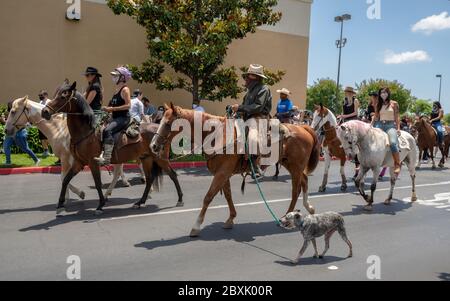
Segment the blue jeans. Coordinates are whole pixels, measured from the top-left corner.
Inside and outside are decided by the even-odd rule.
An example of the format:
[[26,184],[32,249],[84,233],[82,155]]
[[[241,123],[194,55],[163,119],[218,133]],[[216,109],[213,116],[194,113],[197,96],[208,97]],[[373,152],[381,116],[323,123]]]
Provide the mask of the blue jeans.
[[444,129],[440,121],[436,121],[432,123],[432,126],[436,129],[438,137],[438,144],[441,145],[444,141]]
[[26,153],[32,158],[35,163],[39,160],[38,159],[31,149],[29,147],[27,141],[27,133],[26,129],[22,129],[17,132],[15,138],[13,137],[8,136],[5,138],[4,145],[4,150],[6,158],[6,164],[11,164],[11,148],[14,144],[18,146],[22,151]]
[[387,121],[385,122],[379,121],[377,125],[378,129],[379,128],[388,134],[391,151],[393,153],[398,153],[399,151],[398,143],[398,138],[396,126],[394,121]]

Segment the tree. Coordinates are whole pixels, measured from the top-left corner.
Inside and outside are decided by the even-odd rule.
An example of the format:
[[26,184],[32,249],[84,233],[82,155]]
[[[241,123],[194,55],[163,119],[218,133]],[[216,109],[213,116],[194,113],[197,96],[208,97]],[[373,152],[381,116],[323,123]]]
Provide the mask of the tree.
[[369,93],[373,91],[377,92],[383,87],[388,87],[391,92],[391,98],[399,103],[400,113],[404,113],[410,111],[410,107],[413,99],[410,90],[406,89],[403,84],[397,81],[391,81],[383,79],[371,79],[369,80],[365,80],[360,83],[355,85],[358,91],[357,97],[360,102],[362,107],[366,108],[368,104],[369,98]]
[[444,117],[444,123],[448,126],[450,126],[450,114],[446,114]]
[[409,111],[410,112],[414,114],[421,114],[430,115],[432,111],[432,101],[428,100],[420,99],[413,99],[413,101]]
[[316,80],[313,85],[308,87],[307,92],[307,110],[313,110],[315,105],[322,103],[325,107],[329,108],[333,113],[338,114],[342,111],[342,105],[344,97],[344,94],[340,86],[340,91],[338,101],[336,101],[336,81],[328,78]]
[[[254,33],[260,25],[275,25],[281,18],[281,13],[273,12],[273,7],[277,4],[277,0],[229,0],[225,1],[217,0],[174,0],[170,1],[156,0],[108,0],[107,4],[115,14],[125,14],[133,18],[138,24],[146,29],[149,58],[139,66],[130,66],[135,78],[138,82],[154,83],[159,90],[166,90],[183,89],[192,94],[193,102],[198,103],[200,99],[216,100],[220,101],[228,97],[236,98],[243,89],[238,86],[237,68],[233,67],[222,67],[229,45],[236,39],[243,39],[249,33]],[[169,75],[166,71],[168,65],[177,73],[175,77]]]

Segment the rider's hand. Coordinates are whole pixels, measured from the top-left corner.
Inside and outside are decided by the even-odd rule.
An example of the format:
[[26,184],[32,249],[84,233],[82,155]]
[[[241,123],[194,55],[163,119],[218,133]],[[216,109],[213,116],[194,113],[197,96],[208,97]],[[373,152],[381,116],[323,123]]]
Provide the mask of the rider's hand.
[[102,110],[109,113],[113,112],[113,108],[111,107],[102,107]]
[[400,136],[401,136],[401,131],[399,130],[397,130],[397,135]]
[[231,106],[231,108],[233,112],[237,112],[239,107],[239,105],[237,104],[235,104]]

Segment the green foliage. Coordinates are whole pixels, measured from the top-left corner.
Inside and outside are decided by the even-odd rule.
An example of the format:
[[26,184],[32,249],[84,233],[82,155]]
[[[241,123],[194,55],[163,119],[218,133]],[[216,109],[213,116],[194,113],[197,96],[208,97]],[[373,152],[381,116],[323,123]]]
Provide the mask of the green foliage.
[[450,114],[446,114],[444,117],[444,121],[445,125],[450,126]]
[[391,98],[399,103],[400,113],[404,113],[410,111],[410,107],[413,103],[412,99],[411,91],[405,88],[403,84],[396,81],[390,81],[382,79],[371,79],[369,80],[365,80],[358,84],[356,84],[356,88],[358,93],[357,96],[363,108],[367,107],[369,100],[369,93],[373,91],[377,92],[383,87],[388,87],[391,91]]
[[[237,98],[238,93],[243,90],[238,85],[239,78],[235,67],[223,67],[228,47],[235,39],[243,39],[248,33],[254,33],[260,25],[275,25],[281,18],[281,14],[273,11],[273,7],[277,4],[277,0],[232,0],[228,1],[216,0],[182,0],[162,1],[136,0],[132,1],[124,0],[108,0],[107,4],[116,15],[125,14],[131,17],[146,30],[149,53],[149,58],[139,66],[129,66],[133,73],[133,78],[139,82],[154,83],[158,89],[165,90],[184,89],[192,94],[194,102],[204,99],[220,101],[228,97]],[[166,73],[167,66],[171,67],[177,76],[171,76],[172,72]]]
[[307,92],[307,110],[313,110],[315,105],[322,104],[336,114],[338,114],[342,111],[342,107],[344,96],[341,85],[340,87],[338,99],[336,102],[336,81],[328,78],[324,79],[317,79],[312,86],[308,87]]
[[424,114],[429,116],[431,114],[432,110],[432,101],[430,100],[416,99],[414,98],[410,107],[409,112],[410,112],[414,114]]
[[[43,152],[41,141],[39,140],[39,136],[38,129],[34,127],[32,127],[27,129],[28,135],[27,139],[28,143],[29,146],[32,151],[37,154]],[[5,137],[5,127],[4,125],[0,125],[0,148],[3,153],[3,144]],[[17,146],[13,146],[11,150],[12,154],[18,154],[23,152],[17,147]]]

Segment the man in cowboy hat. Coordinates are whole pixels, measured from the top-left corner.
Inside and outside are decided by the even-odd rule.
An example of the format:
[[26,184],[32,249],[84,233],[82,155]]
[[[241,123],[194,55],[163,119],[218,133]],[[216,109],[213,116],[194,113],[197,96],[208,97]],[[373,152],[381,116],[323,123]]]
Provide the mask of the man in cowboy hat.
[[288,89],[284,88],[281,89],[276,92],[280,94],[280,100],[278,103],[277,108],[277,112],[276,116],[280,121],[282,123],[290,123],[292,115],[293,104],[291,100],[289,99],[289,95],[291,95],[291,93]]
[[[241,105],[236,104],[232,106],[232,110],[243,114],[244,120],[251,122],[253,118],[257,124],[258,119],[268,119],[272,108],[272,97],[269,87],[263,84],[263,79],[268,79],[264,74],[264,66],[256,64],[251,64],[244,76],[247,92]],[[259,152],[258,149],[259,136],[264,133],[258,133],[258,127],[257,126],[249,128],[248,136],[249,150],[251,154],[250,158],[255,166],[255,172],[260,176],[263,174],[257,161]]]

